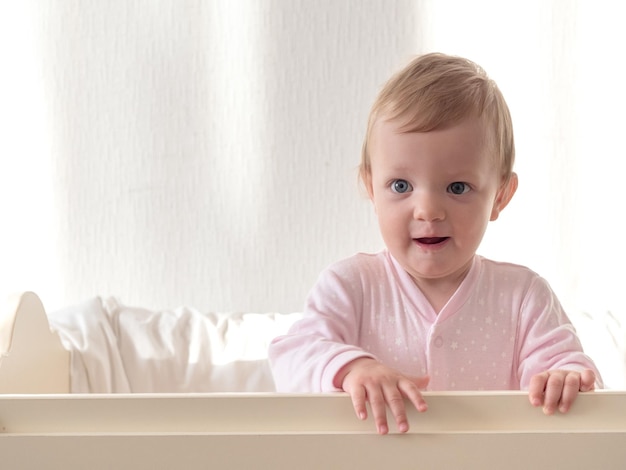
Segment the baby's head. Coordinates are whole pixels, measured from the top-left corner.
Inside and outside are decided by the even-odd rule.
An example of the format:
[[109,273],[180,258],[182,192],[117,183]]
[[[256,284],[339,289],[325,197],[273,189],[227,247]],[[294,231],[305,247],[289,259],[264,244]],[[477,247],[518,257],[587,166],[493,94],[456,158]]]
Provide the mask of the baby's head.
[[466,119],[479,119],[483,121],[486,142],[491,146],[494,163],[499,169],[503,184],[512,177],[515,151],[512,123],[508,107],[501,92],[481,67],[469,60],[463,58],[436,53],[432,53],[417,57],[404,68],[389,79],[379,94],[371,109],[366,136],[362,151],[362,158],[360,168],[360,177],[368,188],[371,175],[370,143],[374,126],[381,121],[396,121],[403,132],[425,132],[444,129],[458,124]]

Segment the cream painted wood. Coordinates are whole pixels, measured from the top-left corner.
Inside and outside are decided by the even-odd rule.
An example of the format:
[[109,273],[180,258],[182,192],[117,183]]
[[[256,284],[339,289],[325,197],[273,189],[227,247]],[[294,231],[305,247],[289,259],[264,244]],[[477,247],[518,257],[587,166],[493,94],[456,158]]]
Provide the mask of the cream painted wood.
[[530,406],[524,392],[468,393],[426,393],[430,409],[425,413],[410,412],[411,431],[407,434],[376,435],[371,421],[361,422],[354,417],[349,398],[345,394],[317,395],[247,394],[209,395],[0,395],[0,459],[3,468],[123,469],[196,468],[278,469],[361,468],[481,468],[524,469],[586,468],[619,469],[626,463],[626,392],[595,392],[581,395],[568,415],[544,416],[540,410]]
[[0,309],[0,393],[70,393],[70,352],[64,349],[58,336],[51,332],[43,305],[37,295],[30,291],[8,298],[4,309]]

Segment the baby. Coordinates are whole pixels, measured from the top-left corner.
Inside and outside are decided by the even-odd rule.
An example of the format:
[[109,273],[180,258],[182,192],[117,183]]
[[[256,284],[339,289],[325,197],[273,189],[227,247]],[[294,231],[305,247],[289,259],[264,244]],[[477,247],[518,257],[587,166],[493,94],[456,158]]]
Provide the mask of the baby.
[[489,260],[476,254],[489,221],[495,221],[517,191],[518,177],[513,171],[514,143],[511,116],[500,90],[479,66],[467,59],[439,54],[418,56],[384,85],[371,110],[359,173],[374,208],[387,250],[373,254],[358,254],[334,264],[321,273],[306,302],[303,318],[285,335],[275,339],[269,349],[270,361],[278,392],[317,392],[344,391],[350,394],[357,417],[367,419],[367,401],[380,435],[388,433],[387,406],[400,432],[409,431],[404,399],[423,412],[428,407],[419,390],[528,390],[531,404],[543,407],[544,413],[567,412],[578,394],[603,385],[593,361],[584,354],[578,336],[547,282],[527,267]]

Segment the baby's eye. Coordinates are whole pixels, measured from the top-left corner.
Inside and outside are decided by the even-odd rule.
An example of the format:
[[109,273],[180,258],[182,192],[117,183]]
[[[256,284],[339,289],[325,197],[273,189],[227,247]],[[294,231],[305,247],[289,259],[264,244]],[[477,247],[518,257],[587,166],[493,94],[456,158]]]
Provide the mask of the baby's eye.
[[392,181],[391,186],[392,191],[400,194],[405,193],[412,190],[413,189],[410,183],[405,180],[401,179],[397,179]]
[[452,182],[448,187],[448,192],[449,192],[456,195],[460,195],[465,193],[469,191],[470,189],[469,185],[465,183],[461,182]]

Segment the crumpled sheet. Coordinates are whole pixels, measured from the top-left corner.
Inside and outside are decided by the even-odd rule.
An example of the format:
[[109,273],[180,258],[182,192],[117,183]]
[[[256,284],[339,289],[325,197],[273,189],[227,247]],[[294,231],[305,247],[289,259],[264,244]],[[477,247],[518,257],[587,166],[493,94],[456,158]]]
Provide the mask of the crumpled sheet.
[[82,303],[48,314],[51,329],[57,332],[65,348],[71,352],[71,393],[197,393],[220,392],[274,392],[275,388],[269,367],[266,350],[274,337],[286,333],[292,323],[301,317],[301,313],[204,313],[189,307],[158,311],[124,305],[114,297],[105,299],[95,297]]

